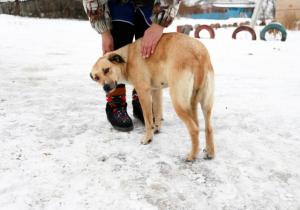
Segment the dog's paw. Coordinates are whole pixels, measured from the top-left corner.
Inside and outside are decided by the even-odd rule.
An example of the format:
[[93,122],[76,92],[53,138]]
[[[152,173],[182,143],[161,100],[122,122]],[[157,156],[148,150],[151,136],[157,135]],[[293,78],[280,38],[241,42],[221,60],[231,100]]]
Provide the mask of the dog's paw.
[[190,153],[189,153],[186,158],[186,160],[185,158],[186,162],[193,162],[196,158],[196,156]]
[[215,155],[213,154],[215,153],[210,152],[212,153],[207,152],[207,151],[205,148],[203,151],[203,158],[207,160],[209,160],[213,159]]
[[143,139],[141,142],[141,144],[146,145],[152,142],[152,139],[148,139],[148,140]]
[[155,126],[154,133],[154,134],[158,134],[160,132],[160,128],[157,126]]
[[153,129],[154,133],[154,134],[158,134],[160,132],[161,128],[161,124],[162,126],[161,121],[162,120],[156,120],[155,118],[154,123],[155,121],[154,126],[154,131]]

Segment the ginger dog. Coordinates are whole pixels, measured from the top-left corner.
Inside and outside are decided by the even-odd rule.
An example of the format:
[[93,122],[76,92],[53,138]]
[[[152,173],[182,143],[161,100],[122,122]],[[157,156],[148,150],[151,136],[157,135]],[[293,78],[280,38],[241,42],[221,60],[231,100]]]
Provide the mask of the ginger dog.
[[208,52],[204,45],[197,40],[186,35],[177,33],[167,33],[162,36],[156,48],[155,53],[146,59],[142,58],[140,51],[141,43],[140,39],[115,51],[107,53],[97,61],[92,70],[91,75],[92,79],[99,83],[107,93],[114,90],[119,82],[127,82],[132,84],[137,91],[143,112],[146,131],[141,143],[146,144],[151,142],[154,134],[160,130],[162,117],[162,88],[169,87],[172,103],[177,114],[186,125],[190,135],[192,144],[192,148],[187,157],[188,162],[195,159],[199,150],[199,128],[197,112],[198,103],[200,102],[205,121],[205,130],[206,142],[205,157],[210,159],[215,156],[213,137],[213,130],[211,122],[211,118],[213,102],[214,84],[214,74],[213,69]]

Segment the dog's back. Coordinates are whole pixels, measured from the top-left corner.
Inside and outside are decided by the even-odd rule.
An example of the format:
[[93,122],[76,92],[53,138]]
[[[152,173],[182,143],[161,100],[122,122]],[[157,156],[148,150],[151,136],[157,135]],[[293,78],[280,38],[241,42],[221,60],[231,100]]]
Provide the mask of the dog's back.
[[[209,71],[213,71],[213,69],[208,52],[206,48],[199,40],[195,39],[183,34],[179,33],[165,33],[161,38],[156,48],[155,53],[148,58],[144,60],[141,55],[134,52],[140,52],[141,44],[141,38],[129,46],[129,59],[130,60],[134,58],[130,58],[130,57],[135,56],[134,59],[139,61],[140,62],[144,62],[143,66],[146,65],[151,75],[161,75],[167,80],[168,84],[173,80],[175,83],[179,79],[181,80],[185,77],[190,77],[187,75],[181,75],[182,73],[187,74],[193,75],[194,79],[194,83],[195,87],[202,87],[204,84],[204,77]],[[178,78],[173,78],[174,76],[178,76]]]

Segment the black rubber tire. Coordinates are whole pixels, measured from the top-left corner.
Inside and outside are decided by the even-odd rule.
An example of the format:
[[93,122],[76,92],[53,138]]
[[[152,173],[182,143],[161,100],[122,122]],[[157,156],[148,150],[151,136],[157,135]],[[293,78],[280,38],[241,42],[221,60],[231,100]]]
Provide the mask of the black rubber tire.
[[207,25],[197,25],[199,26],[195,27],[195,31],[194,36],[196,38],[200,38],[200,36],[199,35],[202,30],[207,30],[209,32],[211,40],[212,39],[216,38],[215,37],[215,33],[214,30],[211,26]]
[[246,31],[250,33],[252,37],[252,40],[256,40],[257,39],[256,34],[253,28],[252,28],[248,26],[240,26],[236,28],[233,33],[232,36],[233,39],[236,39],[237,34],[242,31]]
[[262,29],[262,31],[260,33],[260,39],[266,41],[267,41],[265,35],[266,37],[266,33],[270,30],[275,29],[281,32],[282,38],[281,36],[281,41],[286,41],[287,37],[287,33],[285,28],[284,27],[284,26],[279,23],[271,23],[267,25]]

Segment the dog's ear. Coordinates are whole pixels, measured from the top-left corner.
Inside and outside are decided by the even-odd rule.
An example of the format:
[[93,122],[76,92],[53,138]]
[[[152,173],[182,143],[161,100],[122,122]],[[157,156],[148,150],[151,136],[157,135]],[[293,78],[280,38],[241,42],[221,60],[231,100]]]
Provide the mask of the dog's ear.
[[108,60],[113,63],[117,64],[121,64],[125,63],[125,60],[118,54],[112,53],[114,54],[109,55]]

